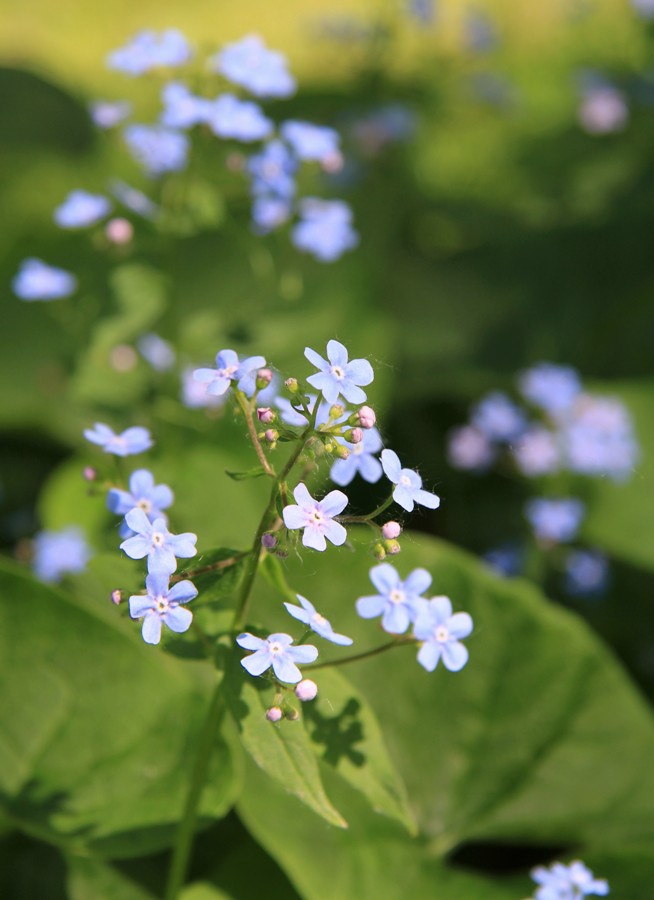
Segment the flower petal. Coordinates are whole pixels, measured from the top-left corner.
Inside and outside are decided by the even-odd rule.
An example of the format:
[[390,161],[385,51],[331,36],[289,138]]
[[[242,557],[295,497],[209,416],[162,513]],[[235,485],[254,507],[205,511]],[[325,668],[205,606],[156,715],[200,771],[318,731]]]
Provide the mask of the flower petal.
[[242,666],[253,676],[259,676],[271,666],[272,662],[272,657],[269,651],[261,649],[250,655],[244,658],[240,661]]
[[199,382],[208,384],[214,381],[217,377],[217,373],[215,369],[205,368],[200,368],[193,371],[193,379]]
[[349,402],[353,404],[359,404],[365,402],[367,398],[366,393],[359,387],[349,380],[345,379],[340,384],[340,392],[345,398]]
[[[340,486],[348,486],[354,478],[357,471],[357,458],[352,454],[346,459],[337,459],[332,466],[330,472],[330,476],[331,480]],[[359,469],[361,466],[361,462],[359,462]]]
[[312,645],[289,646],[287,654],[294,662],[302,664],[312,663],[318,658],[318,651],[316,647]]
[[275,675],[279,681],[286,683],[298,683],[302,678],[302,674],[293,661],[285,654],[277,654],[272,657],[272,665]]
[[404,589],[409,593],[420,595],[424,593],[430,586],[432,582],[432,576],[425,568],[419,568],[412,571],[406,579],[403,584]]
[[452,605],[450,599],[446,596],[435,596],[429,600],[429,612],[434,625],[445,625],[452,616]]
[[164,573],[153,572],[148,574],[146,578],[146,587],[149,595],[154,598],[160,596],[168,596],[169,580],[169,576]]
[[302,542],[304,546],[320,551],[324,551],[326,548],[326,540],[322,530],[314,525],[306,525],[303,532]]
[[145,595],[134,595],[129,598],[129,607],[130,617],[134,619],[140,618],[153,608],[153,602],[152,597]]
[[405,632],[408,628],[411,622],[409,611],[406,605],[393,603],[387,605],[382,618],[382,628],[389,633],[394,634],[400,634]]
[[318,507],[321,512],[330,517],[337,515],[342,512],[349,502],[347,495],[340,491],[334,490],[328,494],[318,503]]
[[311,509],[315,506],[316,502],[309,492],[306,486],[302,481],[295,488],[293,492],[294,499],[299,506],[304,509]]
[[446,625],[450,633],[454,638],[461,639],[470,635],[473,630],[473,621],[470,615],[464,612],[460,612],[453,615],[447,620]]
[[322,533],[330,542],[336,546],[340,546],[344,544],[347,538],[347,532],[344,526],[334,520],[330,520],[323,523],[322,528]]
[[365,359],[354,359],[346,367],[346,377],[357,385],[365,386],[371,383],[374,379],[374,372],[370,363]]
[[129,481],[130,492],[135,498],[139,499],[149,495],[154,486],[154,479],[151,472],[146,469],[137,469],[131,475]]
[[196,534],[192,533],[184,533],[177,535],[170,535],[166,542],[176,557],[181,558],[191,558],[197,555],[196,543],[198,539]]
[[242,648],[250,650],[258,650],[267,649],[267,641],[264,640],[255,636],[250,633],[240,633],[236,639],[236,643]]
[[134,499],[131,493],[114,488],[108,491],[106,503],[108,509],[115,514],[124,515],[135,507]]
[[323,373],[318,373],[307,378],[307,382],[322,393],[326,401],[330,404],[336,403],[339,393],[339,385],[331,375]]
[[463,644],[456,641],[447,641],[442,647],[443,662],[447,669],[451,671],[458,671],[464,667],[468,660],[469,656],[468,650]]
[[365,619],[374,618],[382,614],[387,602],[385,597],[377,595],[372,596],[367,596],[359,598],[356,602],[356,608],[358,615]]
[[369,483],[376,483],[381,478],[383,473],[381,464],[377,458],[371,455],[365,454],[358,457],[349,457],[358,461],[358,469],[363,479]]
[[168,600],[172,602],[185,603],[191,601],[199,594],[197,589],[190,580],[182,580],[173,585],[168,594]]
[[315,351],[307,347],[304,351],[304,355],[310,363],[322,371],[329,369],[329,363],[324,359]]
[[414,508],[414,498],[412,489],[402,485],[395,486],[393,493],[393,497],[394,501],[408,512],[412,512]]
[[142,628],[142,636],[145,642],[152,644],[157,644],[160,642],[162,625],[160,615],[154,611],[151,611],[145,615]]
[[141,508],[135,507],[125,514],[125,522],[131,530],[137,534],[150,537],[154,528]]
[[120,543],[120,547],[129,558],[136,559],[141,559],[149,554],[151,547],[151,543],[147,539],[140,535],[136,535]]
[[383,595],[388,595],[394,589],[400,585],[400,578],[396,569],[390,563],[383,563],[372,568],[369,573],[370,580],[376,589]]
[[284,522],[286,528],[292,530],[306,527],[307,518],[306,511],[297,505],[289,505],[284,508],[282,513]]
[[191,611],[182,606],[178,606],[166,612],[162,617],[164,622],[170,630],[176,633],[182,633],[186,631],[190,628],[193,616]]
[[419,663],[428,671],[433,671],[436,667],[441,656],[441,645],[435,642],[429,642],[422,645],[418,652],[417,657]]
[[421,489],[414,493],[414,499],[416,503],[431,509],[437,509],[440,505],[440,498],[436,495],[430,492]]
[[341,343],[335,340],[330,340],[327,344],[327,356],[331,365],[343,368],[348,364],[348,352],[345,346]]
[[310,618],[310,613],[301,608],[285,601],[284,605],[288,613],[293,617],[303,623],[308,625]]
[[398,483],[402,468],[398,455],[392,450],[386,449],[381,452],[381,462],[384,472],[390,481],[394,483]]

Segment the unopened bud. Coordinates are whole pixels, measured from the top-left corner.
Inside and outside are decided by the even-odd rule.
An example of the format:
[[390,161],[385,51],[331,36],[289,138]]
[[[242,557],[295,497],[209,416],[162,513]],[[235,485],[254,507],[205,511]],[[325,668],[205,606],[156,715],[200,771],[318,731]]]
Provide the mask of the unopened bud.
[[287,719],[291,721],[295,721],[299,719],[299,711],[293,708],[290,708],[285,711],[285,715]]
[[289,550],[285,547],[280,547],[276,550],[275,554],[278,558],[282,559],[286,559],[289,555]]
[[97,472],[92,466],[88,466],[83,469],[83,478],[88,482],[93,482],[97,477]]
[[346,459],[350,456],[350,452],[348,448],[342,445],[338,444],[334,450],[334,454],[337,458],[342,459]]
[[381,529],[383,537],[388,540],[396,539],[401,534],[402,530],[401,525],[395,521],[389,521],[384,524]]
[[383,545],[385,549],[387,554],[392,555],[398,554],[401,550],[400,543],[394,539],[390,539],[385,541]]
[[379,544],[374,545],[372,552],[374,557],[379,561],[385,560],[386,555],[386,551],[384,547],[381,543],[377,543]]
[[294,394],[298,393],[299,389],[299,385],[296,378],[291,377],[286,380],[284,384],[289,393]]
[[277,539],[275,535],[271,533],[267,532],[262,535],[261,542],[262,546],[267,550],[271,550],[275,547],[277,543]]
[[264,424],[269,424],[273,422],[276,418],[276,413],[269,407],[263,407],[257,409],[257,416],[259,421]]
[[130,221],[121,217],[110,219],[105,228],[105,237],[112,243],[118,245],[123,245],[129,243],[132,239],[134,231],[133,226]]
[[262,368],[257,371],[256,376],[256,386],[258,390],[261,390],[268,386],[271,382],[273,377],[273,373],[270,369],[266,368]]
[[330,407],[329,414],[330,418],[337,419],[344,415],[344,408],[341,404],[335,403]]
[[264,438],[267,442],[272,443],[277,441],[279,434],[276,430],[272,429],[267,429],[264,433]]
[[337,150],[322,159],[321,164],[322,169],[329,174],[337,172],[341,170],[344,163],[343,157]]
[[119,605],[122,600],[122,591],[118,589],[114,589],[116,590],[112,591],[110,596],[111,600],[115,605]]
[[376,422],[376,415],[373,409],[368,406],[363,406],[351,417],[350,422],[351,424],[355,424],[365,429],[372,428]]
[[269,721],[273,722],[277,722],[281,720],[283,716],[282,709],[278,706],[271,706],[266,712],[266,717]]
[[305,679],[297,684],[295,691],[296,696],[303,702],[310,701],[316,698],[318,691],[318,687],[316,683],[310,679]]
[[363,430],[358,427],[351,429],[345,433],[345,437],[350,443],[355,444],[359,444],[363,439]]

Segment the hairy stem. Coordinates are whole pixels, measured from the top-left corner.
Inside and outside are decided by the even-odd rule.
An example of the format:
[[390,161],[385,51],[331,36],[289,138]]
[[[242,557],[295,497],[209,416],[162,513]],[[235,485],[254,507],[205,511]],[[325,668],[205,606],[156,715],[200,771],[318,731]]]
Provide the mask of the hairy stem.
[[417,643],[414,638],[399,638],[371,650],[367,651],[347,657],[312,665],[310,670],[339,666],[373,657],[396,647]]
[[245,396],[240,390],[234,389],[234,395],[240,408],[244,415],[247,425],[250,438],[255,451],[262,466],[267,475],[274,478],[276,473],[269,462],[259,439],[253,419],[252,412]]
[[244,551],[233,556],[199,568],[191,570],[185,570],[170,577],[170,582],[173,583],[188,578],[192,578],[214,571],[218,571],[232,566],[239,562],[244,557],[249,555],[250,551]]

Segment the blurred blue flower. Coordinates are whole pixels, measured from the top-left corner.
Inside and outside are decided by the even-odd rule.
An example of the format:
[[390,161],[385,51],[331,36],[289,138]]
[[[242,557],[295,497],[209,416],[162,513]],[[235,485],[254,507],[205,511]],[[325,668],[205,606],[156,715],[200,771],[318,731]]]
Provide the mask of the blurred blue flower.
[[581,392],[582,386],[578,373],[571,367],[542,362],[522,372],[519,377],[519,389],[523,396],[530,402],[553,416],[558,416],[570,409]]
[[304,546],[320,551],[326,550],[326,540],[337,546],[343,545],[347,536],[346,529],[333,518],[341,513],[348,503],[348,497],[340,491],[332,491],[319,501],[312,497],[304,483],[299,483],[292,493],[297,503],[283,508],[283,518],[286,528],[290,530],[303,529],[302,542]]
[[448,435],[447,455],[449,463],[455,468],[476,472],[484,472],[495,461],[496,450],[486,435],[472,425],[465,425],[451,429]]
[[627,478],[632,472],[640,456],[640,449],[633,430],[633,423],[629,412],[622,402],[615,398],[582,394],[575,406],[571,417],[563,425],[562,440],[567,467],[575,472],[590,475],[604,475],[620,480]]
[[390,634],[403,634],[415,618],[419,598],[431,585],[432,577],[425,569],[419,568],[412,571],[403,582],[396,569],[388,563],[383,563],[370,569],[369,578],[379,594],[361,597],[356,602],[356,611],[362,618],[373,618],[382,615],[382,628]]
[[261,639],[249,633],[242,633],[236,639],[237,644],[243,648],[254,652],[241,660],[241,665],[253,676],[258,676],[272,666],[276,678],[281,682],[295,684],[302,680],[302,674],[296,664],[314,663],[318,656],[318,649],[312,645],[292,646],[292,637],[284,633],[273,633],[266,639]]
[[525,516],[531,525],[538,540],[555,543],[566,543],[572,541],[576,536],[585,514],[585,506],[581,501],[571,498],[552,499],[548,498],[534,498],[526,502],[525,509]]
[[239,41],[226,46],[209,61],[213,70],[219,72],[232,82],[245,88],[255,95],[261,97],[288,97],[295,92],[296,84],[294,79],[287,70],[287,61],[283,54],[266,48],[262,39],[257,35],[248,35]]
[[181,378],[181,401],[185,407],[192,409],[205,408],[215,408],[223,406],[228,398],[226,394],[219,396],[208,393],[209,384],[197,381],[194,377],[194,368],[188,368],[183,371]]
[[13,291],[21,299],[27,301],[46,301],[64,298],[69,296],[77,290],[77,279],[69,272],[49,265],[37,258],[28,258],[21,263],[17,274],[12,282]]
[[592,70],[584,70],[579,75],[578,79],[579,83],[580,101],[578,112],[578,119],[581,126],[587,133],[595,135],[608,134],[623,130],[627,125],[629,118],[629,110],[624,93],[601,74]]
[[340,160],[340,136],[337,131],[331,128],[301,121],[290,120],[282,124],[280,131],[282,137],[291,147],[296,156],[302,161],[315,161],[328,164],[334,160]]
[[294,245],[299,249],[309,253],[321,262],[333,262],[345,252],[356,247],[359,241],[359,236],[352,226],[352,213],[350,208],[344,201],[328,201],[315,198],[305,198],[300,204],[300,220],[292,230],[291,238]]
[[510,449],[519,470],[528,477],[536,477],[556,472],[561,466],[561,454],[558,437],[548,429],[539,425],[533,425],[527,429]]
[[375,156],[389,144],[407,140],[415,133],[417,125],[417,118],[415,113],[403,104],[399,103],[392,103],[377,108],[363,116],[359,117],[351,124],[350,129],[351,136],[363,154],[367,156]]
[[137,341],[136,345],[139,352],[155,371],[163,372],[168,371],[173,368],[176,358],[175,348],[168,342],[155,333],[150,332],[142,335]]
[[483,398],[472,408],[471,423],[491,441],[511,441],[518,437],[526,428],[526,418],[521,409],[505,394],[499,391],[493,391]]
[[494,49],[499,43],[499,36],[494,23],[488,14],[479,10],[474,9],[470,9],[466,16],[464,26],[467,49],[480,53]]
[[532,878],[539,886],[534,896],[534,900],[578,900],[589,895],[604,896],[609,895],[609,887],[607,881],[603,879],[595,879],[592,872],[580,861],[574,861],[568,866],[555,861],[549,868],[537,867],[531,871]]
[[408,512],[413,512],[415,502],[431,509],[437,509],[440,504],[440,498],[436,495],[423,489],[421,477],[413,470],[402,468],[399,458],[393,450],[386,449],[381,452],[381,461],[384,472],[389,480],[396,486],[393,492],[393,499]]
[[155,176],[170,171],[177,171],[183,169],[186,165],[189,146],[188,138],[185,134],[160,126],[149,126],[138,124],[127,126],[124,132],[125,141],[134,158],[144,167],[148,174]]
[[406,14],[417,22],[422,25],[432,25],[436,18],[437,8],[436,0],[406,0],[405,5]]
[[336,644],[345,646],[353,643],[352,639],[341,634],[335,633],[330,623],[326,618],[319,614],[313,605],[303,596],[296,594],[297,599],[300,601],[301,606],[297,606],[287,602],[284,605],[291,616],[305,624],[320,636],[329,641]]
[[202,368],[194,370],[194,379],[207,385],[207,392],[214,396],[220,396],[226,393],[233,383],[237,383],[239,390],[246,392],[253,391],[256,377],[256,370],[265,366],[265,358],[261,356],[248,357],[240,361],[235,351],[228,349],[219,351],[216,357],[216,369]]
[[609,564],[607,558],[600,551],[574,550],[567,555],[565,562],[565,590],[569,595],[584,597],[594,597],[602,595],[608,587],[609,575]]
[[67,573],[76,573],[84,570],[92,554],[81,528],[75,526],[71,526],[57,531],[45,530],[38,533],[34,539],[34,553],[32,563],[33,570],[38,578],[47,582],[58,582]]
[[129,599],[129,608],[131,619],[143,619],[142,634],[144,641],[150,644],[158,644],[161,637],[162,623],[175,633],[183,633],[189,629],[193,617],[191,612],[180,605],[194,599],[199,593],[190,580],[182,580],[169,587],[169,575],[161,572],[150,572],[146,578],[146,595],[132,595]]
[[193,558],[196,554],[197,535],[193,533],[184,533],[177,535],[170,533],[163,518],[158,518],[151,522],[142,509],[137,507],[128,511],[125,517],[126,526],[135,534],[121,543],[120,547],[131,559],[141,559],[148,556],[148,572],[153,573],[173,574],[177,566],[177,558]]
[[507,577],[512,577],[518,575],[522,570],[524,562],[524,552],[521,547],[517,544],[510,542],[491,549],[482,555],[483,560],[496,572]]
[[369,362],[364,359],[355,359],[348,362],[348,352],[344,345],[335,340],[330,340],[327,345],[328,362],[310,348],[305,348],[304,354],[311,364],[318,368],[319,372],[307,378],[307,382],[322,393],[325,400],[333,405],[341,394],[348,402],[356,404],[365,402],[367,396],[361,387],[370,384],[374,378],[374,372]]
[[289,200],[294,196],[296,188],[294,177],[298,167],[298,162],[282,141],[274,140],[265,145],[261,152],[250,157],[247,164],[248,171],[251,177],[251,189],[254,196],[271,196]]
[[365,481],[375,484],[382,476],[382,468],[381,464],[375,455],[382,449],[382,441],[378,429],[374,427],[363,431],[363,438],[359,443],[351,444],[347,442],[342,438],[337,438],[338,442],[349,448],[349,456],[345,459],[337,459],[333,464],[330,471],[330,479],[340,486],[346,486],[352,481],[358,472]]
[[[107,495],[107,508],[115,514],[124,516],[131,510],[135,508],[141,509],[151,522],[160,518],[167,522],[167,518],[163,511],[173,503],[173,494],[170,488],[165,484],[155,485],[152,473],[144,469],[137,469],[131,475],[129,481],[129,491],[114,488],[110,489]],[[126,526],[120,536],[127,537],[132,535]]]
[[89,193],[83,190],[73,190],[66,198],[63,203],[54,210],[54,220],[61,228],[72,229],[88,227],[98,222],[107,216],[111,209],[111,203],[106,197]]
[[167,127],[187,129],[207,121],[212,103],[204,98],[195,96],[185,85],[179,82],[170,82],[162,89],[162,101],[164,108],[161,118],[161,124]]
[[141,453],[149,449],[154,445],[149,431],[142,427],[132,427],[117,435],[108,425],[101,423],[95,423],[94,428],[84,430],[84,437],[91,442],[102,447],[104,451],[122,457]]
[[249,142],[261,140],[269,136],[273,130],[273,123],[266,117],[258,104],[251,101],[243,101],[231,94],[223,94],[210,103],[207,118],[208,125],[218,137],[235,139],[244,142]]
[[441,657],[446,668],[451,671],[458,671],[466,665],[469,656],[467,648],[459,641],[469,636],[473,629],[473,621],[468,613],[462,612],[452,615],[452,603],[447,596],[437,596],[429,600],[421,599],[417,602],[414,629],[414,637],[423,642],[417,656],[418,662],[428,671],[434,671]]
[[136,34],[129,43],[109,54],[107,58],[107,66],[133,76],[141,75],[155,68],[166,67],[176,67],[185,64],[192,56],[191,50],[183,34],[175,29],[168,29],[159,33],[151,30],[145,30]]
[[128,101],[95,101],[89,107],[92,120],[98,128],[107,129],[113,128],[128,118],[132,111],[132,104]]
[[253,230],[259,234],[266,234],[280,227],[289,220],[292,212],[292,207],[289,201],[283,198],[270,195],[255,197],[252,204],[252,212]]
[[631,0],[631,4],[637,14],[645,19],[654,19],[654,0]]

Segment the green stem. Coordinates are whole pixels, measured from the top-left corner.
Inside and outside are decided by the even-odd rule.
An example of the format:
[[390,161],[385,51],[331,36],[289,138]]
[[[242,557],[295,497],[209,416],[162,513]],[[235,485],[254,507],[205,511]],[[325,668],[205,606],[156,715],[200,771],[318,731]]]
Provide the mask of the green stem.
[[179,824],[165,894],[165,900],[176,900],[186,878],[198,810],[210,763],[216,735],[224,709],[222,686],[222,677],[216,684],[197,749],[183,815]]
[[336,517],[339,522],[361,522],[366,523],[380,515],[393,503],[393,497],[392,495],[372,512],[368,514],[359,516],[353,515],[345,515]]
[[214,571],[218,571],[232,566],[239,562],[244,557],[250,554],[250,551],[244,551],[228,558],[206,566],[191,570],[185,570],[170,577],[170,582],[174,583],[180,580],[195,577]]
[[396,647],[411,644],[417,643],[413,638],[401,638],[380,646],[369,651],[367,651],[347,657],[316,664],[311,666],[311,670],[326,668],[343,665],[354,662],[373,657]]
[[235,388],[234,395],[238,404],[244,415],[247,425],[250,438],[258,458],[267,475],[274,478],[276,473],[271,466],[266,456],[258,436],[254,423],[251,409],[243,393],[239,390]]

